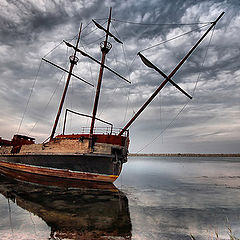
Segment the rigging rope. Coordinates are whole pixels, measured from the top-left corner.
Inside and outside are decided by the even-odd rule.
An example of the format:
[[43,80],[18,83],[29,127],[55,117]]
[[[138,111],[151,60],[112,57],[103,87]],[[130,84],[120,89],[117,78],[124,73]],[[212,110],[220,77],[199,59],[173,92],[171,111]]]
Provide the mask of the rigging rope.
[[[31,95],[32,97],[33,90],[35,86],[40,70],[42,64],[42,60],[41,60],[35,79],[30,92],[29,98],[28,98],[26,106],[21,120],[18,129],[17,134],[19,133],[21,126],[27,110],[30,101]],[[63,74],[58,83],[57,86],[53,92],[48,102],[43,111],[44,112],[45,112],[53,97],[64,75],[65,74]],[[62,41],[59,43],[52,49],[43,56],[45,57],[52,53],[55,50],[62,44],[63,44],[63,41]],[[34,124],[34,125],[32,129],[30,130],[29,135],[30,135],[32,131],[33,131],[37,124],[38,124],[39,120]],[[86,29],[92,22],[91,20],[83,29],[82,31]],[[71,41],[70,42],[73,40],[79,35],[77,34],[72,38],[67,41]],[[98,28],[96,28],[89,33],[85,35],[85,37],[89,34],[97,29]]]
[[194,25],[206,24],[210,24],[212,22],[206,22],[200,23],[202,22],[196,23],[184,23],[186,24],[182,23],[149,23],[133,22],[129,21],[121,20],[114,18],[112,18],[113,21],[125,23],[139,25],[151,25],[149,26],[153,25],[151,26],[157,25],[162,26],[166,25],[166,26],[170,25],[168,26],[179,26]]
[[[42,112],[42,114],[44,114],[51,101],[57,90],[65,74],[65,72],[64,72],[58,82],[56,87],[53,92],[48,102],[44,108]],[[40,120],[37,120],[36,122],[30,131],[29,134],[30,135]]]
[[[161,90],[158,95],[159,101],[159,121],[160,125],[159,123],[160,127],[159,125],[160,129],[163,129],[162,112],[162,97]],[[163,136],[162,138],[162,143],[163,141]]]
[[[89,32],[85,35],[81,37],[81,39],[84,38],[89,35],[93,32],[97,30],[98,28],[99,27],[95,27],[92,31]],[[83,28],[83,30],[87,28],[91,23],[94,23],[91,21],[86,25],[87,26]],[[104,21],[106,22],[102,23],[103,25],[108,21]],[[77,34],[76,36],[78,36]],[[94,26],[95,26],[95,25],[94,24]]]
[[[188,100],[183,106],[181,109],[168,125],[151,141],[147,144],[145,145],[138,151],[136,152],[138,153],[142,151],[157,140],[175,121],[178,117],[183,111],[187,106],[191,100],[192,99],[188,99]],[[210,45],[213,37],[214,29],[215,31],[215,26],[214,26],[206,49],[202,64],[201,65],[201,69],[203,68],[207,55],[209,48]],[[201,72],[199,72],[192,94],[192,98],[195,94],[196,88],[201,76]]]
[[200,27],[184,33],[172,38],[166,40],[154,45],[144,49],[138,52],[141,52],[151,49],[155,47],[163,44],[167,42],[169,42],[176,39],[188,34],[189,34],[193,32],[203,28],[209,25],[210,24],[206,24],[206,25]]
[[[130,69],[127,62],[126,52],[125,49],[124,44],[121,44],[122,49],[124,57],[125,65],[126,65],[126,69],[127,69],[125,74],[127,73],[129,79],[131,82],[130,75]],[[129,94],[130,96],[130,90],[128,87],[127,97],[127,101],[126,108],[123,121],[122,123],[124,123],[125,122],[128,110],[130,97]],[[112,25],[119,39],[121,39],[121,38],[118,32],[113,23],[112,24]]]
[[[92,69],[91,65],[89,61],[87,61],[87,62],[90,72],[92,82],[94,82]],[[92,99],[92,101],[94,101],[94,95],[96,87],[95,85],[97,84],[94,84],[95,87],[93,88],[91,88],[91,95],[90,99]],[[80,44],[83,48],[86,53],[88,53],[88,52],[85,47],[82,40],[81,42],[80,40]],[[86,118],[86,125],[89,125],[90,119],[91,118]],[[91,103],[93,106],[93,102]]]
[[[202,69],[204,65],[206,59],[210,44],[212,40],[214,31],[215,30],[215,26],[214,26],[211,34],[209,42],[207,46],[206,51],[204,56],[203,61],[200,68]],[[194,87],[192,94],[192,98],[195,94],[196,88],[201,76],[201,72],[200,72],[197,78],[197,80]]]
[[93,20],[99,21],[106,20],[107,22],[108,18],[102,18],[100,19],[95,19]]
[[[100,117],[104,111],[104,109],[108,109],[106,108],[112,103],[109,101],[107,102],[101,106],[101,111],[99,111],[98,116],[99,119]],[[117,91],[118,87],[116,84],[115,87],[112,93],[113,97],[116,91]],[[104,92],[106,88],[105,89],[104,85],[102,85],[102,91],[101,89],[102,93]],[[108,60],[107,57],[105,60],[107,65],[108,61],[107,63]],[[104,95],[103,93],[102,95]]]
[[[125,62],[127,70],[127,73],[129,81],[131,81],[130,74],[130,69],[127,62],[126,54],[124,46],[122,44],[122,46],[124,57]],[[124,116],[123,123],[125,122],[129,106],[130,94],[130,88],[128,88],[127,95],[127,104]]]
[[59,43],[45,55],[44,55],[43,59],[44,58],[50,54],[51,53],[62,44],[65,42],[62,41]]
[[[62,41],[60,42],[54,47],[53,46],[53,50],[52,48],[47,54],[45,54],[43,58],[44,58],[50,54],[51,53],[62,44],[65,42]],[[77,39],[78,34],[74,35],[71,39],[68,39],[69,42],[73,41],[76,37]],[[81,30],[83,31],[93,22],[91,21]],[[92,32],[96,30],[98,28],[96,28],[89,33],[84,36],[85,37],[91,33]]]
[[24,112],[21,119],[17,132],[17,134],[18,134],[22,125],[23,120],[27,111],[28,106],[30,101],[31,95],[32,97],[33,90],[35,86],[39,73],[42,63],[42,60],[41,60],[39,65],[38,70],[36,75],[32,86],[30,92],[30,94],[27,101]]
[[105,34],[104,36],[102,36],[95,40],[87,44],[85,43],[82,39],[82,42],[84,42],[85,46],[88,46],[99,41],[100,41],[100,40],[105,38]]
[[[65,72],[64,72],[58,82],[56,87],[53,92],[49,100],[46,105],[43,109],[41,113],[44,114],[47,109],[47,108],[49,105],[59,86],[65,74]],[[30,135],[40,120],[40,119],[36,121],[34,125],[30,131],[28,135]],[[67,47],[66,55],[68,55],[68,49]],[[67,66],[67,61],[66,64]]]

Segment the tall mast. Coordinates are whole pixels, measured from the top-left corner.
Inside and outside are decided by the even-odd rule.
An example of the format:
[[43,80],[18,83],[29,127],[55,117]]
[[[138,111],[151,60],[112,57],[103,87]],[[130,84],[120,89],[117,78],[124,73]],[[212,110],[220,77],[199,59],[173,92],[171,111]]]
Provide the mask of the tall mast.
[[[208,29],[203,35],[191,49],[179,63],[175,68],[169,75],[165,77],[165,79],[161,84],[149,98],[142,106],[134,116],[130,120],[120,132],[118,135],[121,136],[129,127],[143,111],[151,102],[161,90],[171,79],[174,75],[179,69],[187,59],[197,47],[210,31],[216,24],[220,19],[223,16],[224,12],[212,23],[212,24]],[[152,66],[152,68],[154,67],[156,66]],[[150,61],[149,64],[151,64]],[[141,54],[140,55],[141,57]]]
[[69,84],[71,77],[74,65],[76,65],[78,61],[78,58],[76,56],[78,46],[80,39],[81,32],[82,28],[82,23],[81,23],[79,32],[78,37],[76,44],[75,50],[73,55],[69,57],[70,63],[70,67],[69,72],[65,86],[61,100],[58,111],[56,117],[51,134],[50,138],[50,142],[54,137],[54,136],[56,129],[60,116],[64,102],[66,95]]
[[98,106],[99,99],[101,87],[102,80],[104,68],[105,59],[106,55],[109,51],[111,48],[111,44],[106,41],[108,41],[109,31],[110,27],[111,19],[112,8],[110,8],[109,16],[108,21],[106,35],[105,40],[101,45],[102,57],[101,61],[101,65],[99,73],[98,81],[95,98],[92,115],[92,118],[90,130],[90,135],[94,134],[93,133],[94,125],[95,124],[96,114]]

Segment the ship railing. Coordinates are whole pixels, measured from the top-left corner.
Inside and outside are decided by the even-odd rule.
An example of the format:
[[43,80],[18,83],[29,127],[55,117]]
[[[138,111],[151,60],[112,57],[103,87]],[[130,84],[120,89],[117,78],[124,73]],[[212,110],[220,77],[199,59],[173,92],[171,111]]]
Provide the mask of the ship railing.
[[[104,127],[95,127],[93,130],[93,134],[99,134],[114,135],[118,135],[119,133],[122,129],[120,128]],[[90,131],[90,127],[84,127],[80,128],[82,129],[82,134],[88,134]],[[128,137],[129,133],[127,130],[123,135],[123,136]]]
[[[83,117],[92,118],[92,116],[90,115],[79,113],[75,111],[68,109],[66,109],[65,114],[64,120],[63,131],[63,135],[65,132],[66,125],[67,115],[69,111],[70,113],[78,115]],[[113,128],[113,124],[104,120],[98,118],[94,118],[97,120],[101,122],[110,126],[110,132],[112,133]]]
[[[103,134],[114,135],[118,135],[119,133],[122,129],[120,128],[113,128],[113,124],[104,120],[103,120],[99,118],[95,118],[96,120],[101,122],[109,126],[110,127],[96,127],[93,129],[93,133],[96,134]],[[92,115],[90,115],[79,113],[75,111],[68,109],[67,110],[66,108],[65,113],[63,128],[63,136],[65,133],[66,124],[67,120],[67,116],[68,112],[78,115],[83,117],[92,118]],[[88,127],[83,127],[82,129],[82,133],[88,133],[90,132],[90,128]],[[126,138],[128,135],[128,131],[126,131],[124,135]]]

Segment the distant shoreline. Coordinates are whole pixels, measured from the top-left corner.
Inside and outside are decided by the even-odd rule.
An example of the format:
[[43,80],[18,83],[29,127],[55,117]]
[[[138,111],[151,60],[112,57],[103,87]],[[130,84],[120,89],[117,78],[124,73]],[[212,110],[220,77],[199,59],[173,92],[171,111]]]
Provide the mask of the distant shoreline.
[[154,153],[148,154],[130,153],[129,156],[139,156],[156,157],[240,157],[240,153],[232,154],[218,154],[214,153],[210,154],[204,154],[186,153],[174,153],[176,154],[168,153],[160,153],[156,154]]

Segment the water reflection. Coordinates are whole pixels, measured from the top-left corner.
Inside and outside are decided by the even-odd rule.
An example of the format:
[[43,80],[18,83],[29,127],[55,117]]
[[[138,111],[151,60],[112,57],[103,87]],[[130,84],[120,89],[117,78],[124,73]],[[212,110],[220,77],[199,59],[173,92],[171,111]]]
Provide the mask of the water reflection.
[[[5,198],[10,199],[22,208],[40,217],[51,229],[49,235],[49,239],[123,239],[131,239],[131,223],[128,205],[128,200],[125,194],[117,189],[114,185],[94,184],[91,186],[78,183],[78,188],[76,188],[76,182],[68,183],[62,182],[62,186],[54,187],[39,185],[16,181],[1,175],[0,176],[0,192]],[[60,185],[59,180],[57,185]]]

